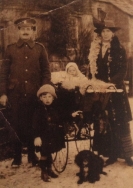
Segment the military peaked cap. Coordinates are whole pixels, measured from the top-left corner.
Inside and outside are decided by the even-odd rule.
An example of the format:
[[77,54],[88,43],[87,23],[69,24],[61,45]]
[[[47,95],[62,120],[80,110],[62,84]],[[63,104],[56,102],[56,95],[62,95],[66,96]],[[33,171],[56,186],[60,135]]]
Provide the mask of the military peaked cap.
[[16,20],[16,21],[13,23],[19,27],[35,27],[36,21],[36,20],[32,18],[27,17],[25,18],[21,18]]

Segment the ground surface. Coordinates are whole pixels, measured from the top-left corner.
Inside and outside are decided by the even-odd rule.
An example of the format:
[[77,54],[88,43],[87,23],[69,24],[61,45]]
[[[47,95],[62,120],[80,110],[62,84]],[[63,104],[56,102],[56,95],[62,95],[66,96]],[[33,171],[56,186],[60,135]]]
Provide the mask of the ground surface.
[[[31,167],[31,165],[27,163],[27,156],[23,154],[23,163],[20,168],[16,169],[12,169],[11,166],[11,161],[13,160],[8,160],[0,162],[0,188],[78,188],[76,187],[83,188],[115,188],[132,188],[133,186],[133,167],[131,167],[127,166],[124,160],[120,159],[114,164],[104,168],[104,171],[107,172],[107,176],[101,175],[101,180],[93,184],[86,182],[80,185],[77,185],[78,176],[74,175],[78,172],[78,168],[74,163],[74,158],[77,153],[76,147],[74,142],[70,142],[69,146],[69,157],[67,166],[64,172],[59,175],[59,178],[55,179],[52,179],[50,183],[43,182],[40,178],[40,169],[37,167]],[[131,123],[131,129],[132,139],[133,137],[133,120]],[[133,113],[133,98],[130,100],[129,98],[132,110]]]

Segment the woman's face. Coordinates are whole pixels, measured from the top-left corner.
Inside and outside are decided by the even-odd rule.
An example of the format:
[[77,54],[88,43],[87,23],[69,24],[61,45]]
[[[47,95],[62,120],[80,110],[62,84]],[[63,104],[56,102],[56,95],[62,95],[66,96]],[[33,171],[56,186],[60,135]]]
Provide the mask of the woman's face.
[[103,29],[101,33],[101,34],[103,41],[107,42],[110,41],[113,36],[113,32],[111,30],[107,28],[108,29]]
[[69,75],[76,76],[77,74],[77,72],[75,68],[76,67],[70,66],[67,71]]

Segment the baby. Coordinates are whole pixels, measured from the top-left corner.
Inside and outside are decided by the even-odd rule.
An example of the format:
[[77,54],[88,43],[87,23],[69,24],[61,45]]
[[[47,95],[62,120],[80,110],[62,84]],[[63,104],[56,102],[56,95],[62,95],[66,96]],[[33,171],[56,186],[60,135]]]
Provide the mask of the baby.
[[77,65],[75,62],[69,62],[66,66],[65,71],[53,72],[51,75],[52,80],[51,78],[51,80],[54,84],[61,83],[63,88],[68,89],[68,90],[75,89],[76,86],[79,86],[79,88],[81,84],[87,81],[88,81],[87,77],[84,77],[86,76],[82,74]]
[[60,121],[58,109],[56,102],[56,98],[57,98],[54,87],[48,84],[47,84],[45,85],[44,85],[38,90],[37,95],[38,98],[40,103],[34,115],[33,121],[34,135],[34,144],[37,149],[39,149],[41,155],[40,158],[41,178],[42,180],[46,182],[50,182],[51,181],[50,177],[55,178],[59,177],[57,176],[52,169],[52,159],[51,154],[60,150],[64,147],[65,147],[64,137],[63,128],[60,123]]
[[65,78],[62,82],[62,87],[69,90],[69,89],[73,89],[77,86],[81,87],[79,86],[81,85],[88,80],[86,76],[85,78],[85,75],[82,74],[78,67],[76,63],[72,62],[69,62],[66,66],[65,71],[66,73]]

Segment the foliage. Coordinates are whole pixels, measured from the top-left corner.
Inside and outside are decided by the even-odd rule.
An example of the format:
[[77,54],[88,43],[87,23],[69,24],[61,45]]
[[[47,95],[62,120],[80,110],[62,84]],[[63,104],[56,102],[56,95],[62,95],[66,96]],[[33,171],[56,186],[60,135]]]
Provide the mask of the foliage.
[[65,10],[67,9],[63,10],[60,10],[57,12],[50,14],[51,26],[51,28],[49,34],[48,48],[50,53],[59,55],[60,56],[66,56],[66,49],[68,41],[69,28],[68,23],[69,14],[69,10]]
[[81,65],[88,64],[88,56],[91,43],[92,39],[92,30],[89,31],[85,29],[79,33],[78,44],[79,47],[76,53],[76,61],[79,66]]

